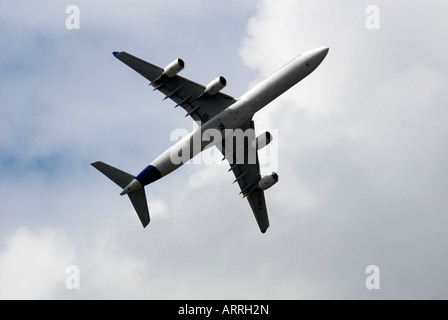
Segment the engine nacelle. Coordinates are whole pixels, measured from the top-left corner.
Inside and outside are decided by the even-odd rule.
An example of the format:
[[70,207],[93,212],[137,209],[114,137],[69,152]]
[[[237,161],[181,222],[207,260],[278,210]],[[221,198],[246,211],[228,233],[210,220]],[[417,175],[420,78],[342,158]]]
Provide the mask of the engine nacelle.
[[273,174],[264,176],[258,183],[258,187],[262,190],[266,190],[271,187],[276,183],[278,182],[279,178],[277,173],[273,172],[271,173]]
[[220,76],[211,82],[206,86],[205,93],[210,94],[208,95],[213,95],[217,93],[223,89],[226,85],[227,84],[227,80],[224,77]]
[[179,58],[175,60],[166,67],[165,68],[163,72],[163,75],[165,75],[169,77],[171,77],[175,75],[185,68],[185,64],[183,60]]
[[260,150],[269,144],[273,139],[272,135],[268,132],[265,132],[261,134],[252,142],[252,147],[256,149],[256,150]]

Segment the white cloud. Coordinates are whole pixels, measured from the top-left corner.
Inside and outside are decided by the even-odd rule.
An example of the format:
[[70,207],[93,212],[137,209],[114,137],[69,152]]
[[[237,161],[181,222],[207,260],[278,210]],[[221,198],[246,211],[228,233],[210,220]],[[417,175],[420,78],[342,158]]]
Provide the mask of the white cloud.
[[56,298],[53,292],[60,287],[65,288],[66,268],[70,264],[73,259],[73,246],[68,240],[63,230],[54,228],[37,228],[34,230],[27,227],[20,227],[7,237],[4,248],[0,253],[0,299],[41,299]]

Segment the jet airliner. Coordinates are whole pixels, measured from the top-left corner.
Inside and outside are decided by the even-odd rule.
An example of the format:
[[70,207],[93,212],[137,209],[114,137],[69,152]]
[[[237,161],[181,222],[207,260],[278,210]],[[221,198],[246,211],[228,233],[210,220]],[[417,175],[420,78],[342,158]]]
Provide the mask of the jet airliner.
[[215,145],[223,155],[223,159],[228,160],[232,171],[244,197],[247,197],[261,232],[265,233],[269,226],[269,222],[264,192],[278,181],[278,174],[274,173],[261,177],[257,151],[272,142],[272,134],[265,132],[256,137],[249,133],[238,147],[228,141],[235,142],[234,131],[247,132],[254,132],[255,127],[252,119],[255,113],[313,72],[321,63],[329,52],[329,47],[322,47],[302,53],[259,84],[237,99],[221,92],[228,82],[222,75],[205,86],[177,75],[185,66],[183,59],[177,59],[163,68],[154,65],[125,52],[112,52],[115,57],[150,81],[150,86],[164,94],[164,100],[169,98],[186,111],[186,116],[192,117],[200,126],[160,155],[136,176],[127,173],[100,161],[92,163],[93,166],[122,188],[121,195],[128,195],[143,226],[146,227],[150,221],[149,212],[144,187],[156,181],[172,172],[204,150]]

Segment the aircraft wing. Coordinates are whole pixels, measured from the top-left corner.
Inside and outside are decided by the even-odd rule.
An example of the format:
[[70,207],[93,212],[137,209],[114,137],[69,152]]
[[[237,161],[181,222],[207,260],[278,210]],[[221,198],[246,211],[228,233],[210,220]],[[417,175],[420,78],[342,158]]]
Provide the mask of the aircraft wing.
[[150,81],[150,85],[154,86],[154,90],[158,90],[165,95],[165,99],[169,98],[176,103],[176,107],[180,106],[187,111],[186,116],[191,116],[194,120],[203,124],[224,110],[229,106],[236,102],[234,98],[220,92],[213,95],[203,94],[206,87],[197,83],[177,75],[169,77],[163,74],[164,69],[147,62],[123,51],[121,52],[114,52],[115,57],[124,63]]
[[[236,178],[234,182],[238,182],[241,190],[240,194],[243,194],[248,200],[257,222],[262,233],[265,233],[269,226],[269,222],[265,199],[264,195],[264,191],[258,188],[258,183],[261,179],[258,154],[256,150],[256,163],[247,163],[247,147],[245,147],[244,161],[237,161],[235,153],[233,156],[233,161],[229,170],[232,170]],[[254,122],[250,120],[240,128],[244,131],[250,128],[254,130]],[[221,151],[224,156],[232,153],[232,151],[225,148],[225,144],[224,142]]]

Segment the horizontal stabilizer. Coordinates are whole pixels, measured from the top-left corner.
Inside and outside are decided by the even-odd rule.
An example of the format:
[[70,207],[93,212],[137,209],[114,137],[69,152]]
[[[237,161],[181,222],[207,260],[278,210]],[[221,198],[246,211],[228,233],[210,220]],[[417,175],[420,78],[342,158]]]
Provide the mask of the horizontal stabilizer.
[[150,220],[146,197],[145,193],[144,188],[128,193],[128,195],[133,205],[142,224],[144,228],[149,224]]
[[109,165],[105,163],[99,161],[91,164],[94,167],[114,182],[118,185],[123,189],[132,181],[135,177],[123,171]]
[[[135,178],[134,176],[116,168],[109,165],[103,162],[98,161],[90,164],[118,185],[123,189],[131,183]],[[146,197],[145,192],[143,188],[127,193],[132,203],[144,228],[149,224],[150,220]]]

